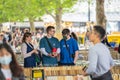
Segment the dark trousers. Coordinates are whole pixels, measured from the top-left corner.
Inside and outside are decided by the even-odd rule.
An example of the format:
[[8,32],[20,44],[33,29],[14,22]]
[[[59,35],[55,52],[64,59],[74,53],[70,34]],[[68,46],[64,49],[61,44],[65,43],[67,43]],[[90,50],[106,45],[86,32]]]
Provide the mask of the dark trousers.
[[61,66],[74,66],[76,64],[72,63],[60,63],[59,61],[58,65]]
[[92,80],[113,80],[112,75],[110,71],[108,71],[108,72],[99,77],[95,78],[92,78]]

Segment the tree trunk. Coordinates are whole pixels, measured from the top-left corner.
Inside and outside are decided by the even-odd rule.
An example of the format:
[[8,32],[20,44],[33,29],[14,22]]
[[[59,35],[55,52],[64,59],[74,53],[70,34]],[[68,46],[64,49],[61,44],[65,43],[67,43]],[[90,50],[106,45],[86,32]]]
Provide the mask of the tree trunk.
[[[55,36],[59,39],[61,39],[62,35],[61,36],[62,27],[61,23],[62,25],[62,7],[58,6],[60,7],[57,6],[55,16],[51,14],[48,10],[46,10],[47,14],[51,15],[54,19],[56,23],[55,29],[56,27],[56,32]],[[59,2],[59,4],[60,4],[60,3]]]
[[61,26],[62,22],[62,8],[60,6],[56,11],[56,19],[55,17],[56,25],[56,33],[60,33],[62,29],[62,24]]
[[97,25],[101,25],[102,26],[106,29],[106,18],[104,8],[104,0],[96,0],[96,15]]
[[29,19],[30,25],[30,32],[33,33],[35,32],[34,20],[34,19],[30,17]]
[[62,37],[61,33],[62,29],[62,24],[61,26],[62,22],[62,7],[60,7],[56,9],[55,22],[56,20],[56,32],[55,37],[56,37],[60,40]]
[[2,32],[2,23],[0,23],[0,32]]

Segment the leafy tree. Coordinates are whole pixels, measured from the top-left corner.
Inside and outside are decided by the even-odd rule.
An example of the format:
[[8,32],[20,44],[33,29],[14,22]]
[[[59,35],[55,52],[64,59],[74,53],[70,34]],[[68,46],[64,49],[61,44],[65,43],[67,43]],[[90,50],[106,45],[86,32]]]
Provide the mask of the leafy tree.
[[54,19],[56,23],[56,32],[59,33],[60,33],[61,28],[62,30],[62,24],[61,26],[62,20],[62,14],[70,9],[78,0],[40,0],[39,2],[42,7],[43,5],[43,7],[47,14],[51,15]]
[[[104,27],[105,29],[106,27],[106,22],[107,20],[105,15],[104,6],[104,1],[106,0],[87,0],[89,7],[92,2],[96,1],[96,21],[97,25],[100,25]],[[108,1],[110,4],[112,0],[108,0]],[[85,0],[79,0],[82,1],[87,1]],[[90,19],[89,18],[89,20],[90,20]]]
[[30,23],[31,32],[34,32],[35,31],[34,22],[35,18],[43,15],[44,13],[43,14],[42,9],[39,5],[37,0],[2,0],[0,3],[0,8],[1,12],[0,12],[2,15],[0,17],[0,21],[2,22],[7,21],[11,22],[9,21],[19,21],[17,20],[22,21],[26,18],[28,18]]
[[49,14],[55,19],[56,23],[56,28],[57,32],[61,32],[59,31],[61,28],[62,16],[63,12],[68,11],[68,9],[72,7],[77,1],[78,0],[1,0],[0,3],[0,14],[1,12],[0,18],[0,22],[9,21],[9,22],[14,21],[22,21],[26,18],[28,18],[29,19],[31,31],[34,32],[35,30],[34,24],[33,23],[35,19],[36,18],[41,16],[45,14],[45,13]]

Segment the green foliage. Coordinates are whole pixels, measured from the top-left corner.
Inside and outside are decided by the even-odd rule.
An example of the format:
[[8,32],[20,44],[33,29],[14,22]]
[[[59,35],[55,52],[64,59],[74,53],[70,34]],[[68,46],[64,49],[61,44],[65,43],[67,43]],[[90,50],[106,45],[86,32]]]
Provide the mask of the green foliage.
[[41,6],[43,6],[45,10],[52,14],[54,14],[58,11],[56,10],[59,10],[59,8],[62,8],[63,12],[69,11],[70,9],[78,0],[38,0],[38,2],[39,2]]
[[47,13],[48,12],[52,14],[55,14],[57,12],[58,8],[62,8],[63,12],[67,11],[79,0],[0,0],[0,22],[11,21],[19,21],[17,20],[21,21],[26,18],[30,18],[35,19],[37,17],[39,17]]
[[0,14],[1,12],[0,18],[0,22],[9,21],[17,21],[17,20],[21,21],[25,18],[29,18],[30,17],[34,19],[35,18],[43,15],[45,13],[42,12],[42,8],[40,7],[38,2],[36,1],[38,0],[3,0],[1,1],[0,2]]

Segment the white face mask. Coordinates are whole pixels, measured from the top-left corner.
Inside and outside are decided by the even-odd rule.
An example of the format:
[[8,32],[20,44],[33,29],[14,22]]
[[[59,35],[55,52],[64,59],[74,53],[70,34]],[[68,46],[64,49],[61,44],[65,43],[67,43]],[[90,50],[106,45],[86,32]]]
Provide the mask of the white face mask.
[[9,65],[12,60],[12,57],[10,56],[2,56],[4,57],[0,57],[0,63],[5,65]]
[[6,34],[4,36],[8,42],[9,38],[8,36],[10,35]]
[[32,40],[35,40],[35,38],[36,37],[32,36]]

